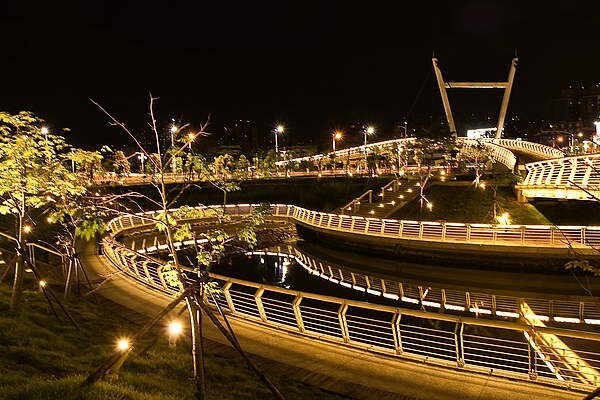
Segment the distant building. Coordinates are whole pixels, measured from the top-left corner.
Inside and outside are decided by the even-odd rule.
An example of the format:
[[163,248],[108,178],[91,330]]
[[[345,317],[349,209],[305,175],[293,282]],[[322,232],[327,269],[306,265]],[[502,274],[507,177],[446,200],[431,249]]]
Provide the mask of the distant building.
[[560,129],[572,132],[578,132],[591,133],[594,129],[594,121],[600,120],[600,83],[590,86],[578,85],[570,85],[569,88],[562,90],[560,97],[552,100],[552,127],[555,129]]

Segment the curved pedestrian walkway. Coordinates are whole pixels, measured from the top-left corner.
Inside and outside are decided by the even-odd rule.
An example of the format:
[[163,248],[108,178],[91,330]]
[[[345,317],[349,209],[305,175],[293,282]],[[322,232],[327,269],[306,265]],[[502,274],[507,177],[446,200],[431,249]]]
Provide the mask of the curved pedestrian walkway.
[[[289,378],[315,384],[329,390],[336,391],[352,397],[366,399],[459,399],[514,399],[518,400],[533,399],[578,399],[582,394],[518,380],[512,380],[491,375],[467,373],[451,366],[445,367],[430,365],[425,362],[414,362],[385,356],[299,336],[292,333],[265,328],[259,324],[232,317],[232,324],[243,347],[250,353],[291,366],[298,375]],[[80,250],[80,256],[83,264],[92,275],[97,277],[112,276],[110,280],[97,289],[97,293],[123,306],[147,315],[154,315],[169,301],[169,297],[146,288],[123,275],[103,257],[96,254],[96,245],[87,242]],[[206,335],[208,339],[224,342],[216,330],[206,325]]]

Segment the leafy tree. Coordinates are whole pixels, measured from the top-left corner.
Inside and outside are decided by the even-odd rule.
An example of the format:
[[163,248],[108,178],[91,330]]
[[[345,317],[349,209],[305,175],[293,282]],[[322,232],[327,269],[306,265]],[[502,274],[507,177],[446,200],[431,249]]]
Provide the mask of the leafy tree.
[[114,157],[113,164],[114,172],[120,175],[129,175],[131,172],[131,166],[129,161],[125,155],[123,151],[117,151],[114,153]]
[[[265,210],[256,210],[248,217],[241,220],[230,221],[224,214],[224,209],[212,211],[217,222],[214,228],[204,232],[197,233],[188,221],[197,218],[199,210],[188,207],[182,207],[173,211],[173,206],[181,194],[191,183],[186,181],[178,190],[168,190],[165,181],[165,176],[174,158],[180,156],[189,146],[189,153],[192,153],[191,143],[197,135],[203,135],[207,124],[202,125],[197,133],[189,133],[187,142],[180,147],[164,152],[161,148],[162,140],[154,113],[155,98],[150,97],[150,128],[155,140],[153,152],[158,156],[154,158],[150,157],[150,151],[139,142],[136,137],[128,128],[99,105],[95,103],[109,118],[113,125],[121,128],[135,143],[141,153],[146,155],[155,168],[155,173],[151,178],[151,184],[156,191],[156,198],[134,192],[120,198],[119,203],[111,208],[107,205],[103,206],[120,215],[132,215],[131,205],[141,198],[161,211],[155,216],[143,217],[155,223],[158,230],[164,232],[169,252],[168,263],[163,269],[167,274],[166,279],[172,279],[182,288],[180,294],[148,324],[141,329],[131,340],[131,345],[151,329],[154,325],[180,302],[185,300],[192,327],[192,352],[197,391],[196,397],[202,400],[205,396],[204,369],[204,358],[200,352],[202,340],[202,317],[206,314],[222,333],[228,331],[212,313],[206,302],[205,293],[210,291],[209,277],[207,273],[207,266],[225,253],[226,245],[238,241],[241,245],[251,247],[256,243],[255,228],[262,223],[262,216]],[[238,178],[236,164],[232,156],[224,155],[214,159],[212,163],[207,164],[202,157],[186,156],[187,167],[195,173],[199,173],[215,186],[222,188],[225,194],[236,182],[230,183],[231,178]],[[193,283],[184,277],[175,241],[194,239],[196,244],[198,235],[203,235],[207,240],[205,245],[195,245],[197,251],[196,264],[192,266],[197,274],[197,279]],[[94,383],[114,367],[122,357],[122,353],[115,353],[108,361],[86,379],[86,385]],[[278,391],[245,355],[231,334],[226,336],[238,351],[242,353],[246,362],[261,378],[278,398],[282,398]]]
[[24,271],[23,258],[25,236],[32,235],[33,228],[38,222],[33,212],[43,212],[58,200],[68,196],[77,196],[86,192],[86,187],[80,178],[66,167],[69,162],[69,147],[61,136],[42,133],[41,128],[43,121],[32,113],[23,111],[13,115],[0,111],[0,214],[13,216],[14,222],[13,232],[15,237],[17,257],[14,272],[14,280],[10,306],[13,311],[18,310],[21,298]]

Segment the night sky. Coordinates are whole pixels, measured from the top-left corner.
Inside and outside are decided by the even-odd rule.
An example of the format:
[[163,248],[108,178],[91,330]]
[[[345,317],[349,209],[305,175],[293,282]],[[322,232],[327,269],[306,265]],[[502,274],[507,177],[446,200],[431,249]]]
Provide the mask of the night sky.
[[[15,1],[3,3],[0,9],[0,36],[2,40],[0,110],[32,110],[44,117],[55,130],[69,126],[68,139],[76,144],[121,143],[125,139],[88,100],[95,98],[136,131],[145,129],[149,92],[160,98],[156,108],[164,126],[171,117],[198,125],[211,113],[214,131],[219,133],[223,124],[234,119],[252,119],[265,133],[276,120],[286,124],[289,142],[323,137],[333,128],[355,122],[372,122],[385,132],[408,115],[411,123],[431,115],[443,115],[431,66],[431,56],[434,51],[448,80],[505,80],[511,58],[517,49],[519,62],[510,110],[524,118],[542,118],[550,100],[572,82],[594,83],[600,81],[598,47],[600,24],[598,1],[532,2],[447,1],[441,2],[345,2],[288,2],[164,1],[160,3],[91,0],[78,2],[47,1],[41,2]],[[498,91],[451,94],[456,115],[474,112],[496,116],[502,92]]]

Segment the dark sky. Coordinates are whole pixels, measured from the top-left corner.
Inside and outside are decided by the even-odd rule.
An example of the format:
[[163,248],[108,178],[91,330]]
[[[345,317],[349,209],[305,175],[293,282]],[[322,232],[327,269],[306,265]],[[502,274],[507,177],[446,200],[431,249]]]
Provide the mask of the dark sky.
[[[90,103],[89,98],[96,99],[135,129],[144,129],[149,91],[160,98],[157,108],[164,125],[172,116],[197,125],[211,113],[215,125],[234,118],[253,119],[264,130],[275,121],[285,122],[290,138],[321,137],[337,125],[366,121],[375,123],[384,130],[403,119],[410,110],[409,120],[442,113],[431,69],[431,55],[434,50],[448,80],[505,80],[513,53],[518,49],[519,63],[510,111],[535,119],[569,82],[600,82],[598,47],[600,24],[598,1],[518,1],[411,1],[330,2],[188,1],[137,2],[88,0],[76,2],[51,1],[37,2],[20,1],[4,2],[0,7],[1,69],[0,110],[32,109],[48,120],[51,127],[71,127],[70,140],[79,144],[123,141],[121,133],[108,126],[106,118]],[[453,95],[455,113],[465,113],[472,109],[497,114],[500,92]]]

